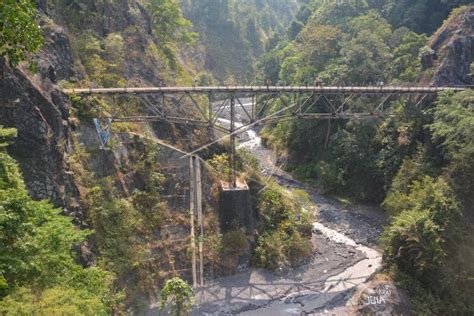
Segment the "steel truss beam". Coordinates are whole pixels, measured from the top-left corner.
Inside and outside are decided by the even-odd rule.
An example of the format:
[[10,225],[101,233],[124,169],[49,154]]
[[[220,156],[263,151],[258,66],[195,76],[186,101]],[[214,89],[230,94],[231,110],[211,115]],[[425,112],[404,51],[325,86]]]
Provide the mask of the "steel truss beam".
[[[232,128],[223,126],[219,119],[225,111],[231,122],[235,122],[235,116],[240,108],[244,121],[249,122],[242,127],[255,122],[259,124],[273,123],[281,119],[297,118],[306,119],[341,119],[360,118],[373,116],[381,117],[389,114],[387,104],[396,97],[397,99],[415,97],[419,105],[434,91],[439,91],[439,88],[416,88],[426,93],[410,93],[416,89],[406,88],[399,90],[387,86],[386,91],[398,90],[396,94],[392,92],[380,93],[384,88],[377,88],[380,92],[375,94],[365,92],[368,87],[336,87],[342,91],[347,90],[360,91],[349,93],[321,93],[321,88],[299,90],[298,87],[279,87],[281,91],[275,92],[270,89],[257,89],[252,93],[240,93],[230,92],[222,87],[211,89],[180,90],[173,88],[166,89],[161,87],[142,90],[145,88],[137,88],[127,92],[140,98],[146,111],[133,115],[121,116],[108,115],[113,122],[136,122],[165,121],[177,124],[185,124],[213,128],[221,132],[232,134]],[[119,95],[123,95],[123,89],[90,89],[80,95],[86,96],[97,93],[103,96],[106,90],[113,95],[120,91]],[[272,108],[277,102],[281,102],[279,108],[284,110],[278,116],[270,115],[276,113],[268,113],[268,109]],[[252,102],[248,105],[242,102],[242,98],[251,98]],[[356,107],[358,101],[366,105],[362,107]],[[366,104],[378,104],[373,108],[368,108]],[[370,97],[370,101],[360,100],[366,97]],[[250,88],[243,87],[240,91],[246,91]],[[147,92],[135,93],[136,89]],[[461,88],[448,88],[457,91]],[[71,89],[76,92],[83,90]],[[378,101],[373,100],[382,98]]]
[[[293,119],[329,120],[342,119],[390,116],[390,100],[415,97],[416,107],[423,103],[429,95],[435,95],[444,90],[457,91],[462,91],[473,87],[254,87],[242,86],[240,87],[166,87],[132,88],[82,89],[70,89],[62,90],[67,94],[77,94],[83,96],[136,96],[141,99],[143,107],[136,115],[116,116],[116,105],[114,104],[112,114],[107,116],[108,123],[115,122],[144,122],[161,121],[178,124],[185,124],[215,129],[228,135],[231,141],[231,157],[230,161],[232,172],[229,181],[231,186],[235,188],[236,184],[235,165],[235,140],[236,136],[258,125],[271,124],[281,121]],[[220,119],[225,114],[229,118],[230,126],[223,126]],[[236,124],[239,108],[245,123]],[[190,153],[194,154],[218,141],[216,140]],[[251,98],[252,102],[248,104],[242,102],[242,98]],[[277,110],[269,111],[278,102]],[[368,104],[377,104],[369,109]]]

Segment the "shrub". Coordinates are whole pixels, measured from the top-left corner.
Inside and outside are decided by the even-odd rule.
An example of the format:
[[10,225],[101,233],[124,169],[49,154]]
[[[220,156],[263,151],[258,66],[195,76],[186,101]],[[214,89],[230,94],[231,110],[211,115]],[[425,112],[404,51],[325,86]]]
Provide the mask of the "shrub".
[[100,116],[100,111],[95,107],[94,107],[92,103],[84,99],[79,96],[73,95],[71,95],[70,98],[71,101],[73,106],[73,111],[77,116],[80,119],[84,121],[92,122],[93,118],[101,117]]
[[190,312],[191,310],[194,299],[194,293],[192,289],[187,282],[178,277],[175,277],[171,279],[166,281],[164,286],[160,294],[161,295],[160,310],[162,310],[167,306],[169,306],[170,312],[173,315],[179,316],[184,315]]
[[215,170],[217,170],[221,177],[228,178],[231,174],[231,170],[229,162],[229,155],[227,154],[222,154],[220,155],[214,155],[213,158],[207,161]]
[[243,231],[239,229],[234,229],[224,234],[222,243],[223,245],[222,250],[225,255],[234,255],[232,256],[238,255],[246,249],[248,245],[246,237]]
[[285,252],[285,240],[286,234],[280,231],[274,231],[270,232],[267,232],[258,238],[257,245],[255,252],[255,257],[257,261],[258,266],[262,268],[267,268],[273,270],[280,268],[288,264],[287,258]]
[[284,194],[275,187],[270,187],[264,190],[260,193],[257,207],[261,225],[263,230],[273,230],[277,229],[282,222],[289,219],[291,211],[297,207],[289,198],[284,196]]
[[405,202],[400,214],[394,217],[393,221],[385,230],[382,238],[384,245],[384,260],[387,265],[395,265],[400,271],[418,279],[426,286],[442,286],[438,282],[444,261],[452,248],[458,241],[460,236],[457,227],[460,222],[460,208],[453,192],[442,178],[435,180],[426,176],[422,181],[415,181],[411,187],[409,193],[403,197]]
[[290,262],[292,266],[296,266],[304,262],[308,258],[312,255],[312,247],[310,242],[308,242],[308,239],[303,237],[298,231],[294,231],[288,238],[286,241],[286,255]]
[[34,201],[28,194],[17,164],[11,157],[0,151],[0,245],[0,299],[0,314],[36,314],[40,315],[55,314],[90,314],[105,315],[110,314],[116,297],[112,290],[113,275],[99,268],[84,268],[76,263],[71,250],[83,242],[92,231],[78,230],[71,222],[70,218],[60,215],[62,209],[55,209],[48,201]]
[[255,259],[259,267],[266,268],[274,270],[289,265],[295,265],[299,264],[311,256],[312,247],[311,242],[307,237],[311,235],[313,216],[308,195],[300,190],[293,191],[291,195],[280,188],[275,184],[271,184],[259,194],[258,213],[260,218],[261,234],[258,238],[255,253]]

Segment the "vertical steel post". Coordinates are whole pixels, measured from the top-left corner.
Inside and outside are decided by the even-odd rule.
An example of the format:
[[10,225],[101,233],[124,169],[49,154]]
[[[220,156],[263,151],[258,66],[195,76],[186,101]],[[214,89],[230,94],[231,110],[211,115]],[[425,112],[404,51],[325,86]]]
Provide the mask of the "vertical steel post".
[[196,177],[195,185],[196,191],[196,205],[198,222],[199,230],[198,244],[199,260],[199,282],[200,286],[204,286],[204,268],[203,243],[204,239],[203,224],[202,201],[202,192],[201,169],[201,165],[200,160],[197,156],[193,156],[194,164],[194,169]]
[[209,128],[210,126],[211,128],[214,117],[213,119],[212,99],[212,93],[210,90],[208,93],[208,116]]
[[165,118],[166,118],[166,111],[165,100],[165,96],[164,92],[161,93],[161,97],[162,113],[162,117]]
[[298,93],[297,99],[297,103],[298,107],[297,114],[300,115],[302,114],[302,105],[301,101],[302,97],[302,93],[300,90]]
[[230,177],[229,186],[233,189],[237,188],[236,187],[236,173],[235,148],[235,137],[234,133],[235,129],[235,95],[233,92],[231,96],[230,109],[230,122],[231,120],[230,129],[230,144],[231,148],[230,159],[230,163],[231,173]]
[[252,95],[252,111],[251,116],[252,116],[251,118],[252,122],[257,120],[256,115],[256,103],[257,97],[256,93]]
[[195,190],[195,174],[193,158],[191,155],[189,163],[190,173],[190,192],[189,196],[190,200],[190,227],[191,225],[190,234],[191,243],[192,257],[192,270],[193,288],[197,288],[196,258],[195,230],[194,224],[195,214],[194,215],[195,207],[195,201],[196,197]]

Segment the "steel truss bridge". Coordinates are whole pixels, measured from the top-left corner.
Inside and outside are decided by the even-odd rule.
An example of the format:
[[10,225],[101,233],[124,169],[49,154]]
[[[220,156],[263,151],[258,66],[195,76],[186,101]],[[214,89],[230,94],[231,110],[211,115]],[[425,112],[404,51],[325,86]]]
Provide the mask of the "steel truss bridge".
[[[107,142],[111,122],[140,122],[163,121],[179,124],[187,124],[216,129],[227,134],[231,141],[231,167],[233,173],[229,181],[234,189],[236,185],[235,166],[235,136],[256,126],[291,119],[342,119],[376,117],[383,117],[389,115],[389,102],[399,99],[412,100],[417,106],[429,97],[444,91],[457,92],[474,88],[470,86],[449,87],[414,86],[410,87],[398,86],[218,86],[208,87],[195,86],[191,87],[139,87],[66,89],[62,91],[68,95],[91,96],[135,96],[140,98],[144,107],[141,112],[131,116],[117,116],[114,112],[110,114],[105,128],[95,119],[96,125],[103,144]],[[229,114],[230,126],[224,126],[220,119],[224,112]],[[190,153],[192,155],[219,141],[216,140]],[[236,124],[237,112],[244,124]],[[241,101],[249,98],[253,99],[249,105]],[[273,111],[269,111],[277,102],[281,104]],[[357,106],[357,99],[364,102],[364,106]]]

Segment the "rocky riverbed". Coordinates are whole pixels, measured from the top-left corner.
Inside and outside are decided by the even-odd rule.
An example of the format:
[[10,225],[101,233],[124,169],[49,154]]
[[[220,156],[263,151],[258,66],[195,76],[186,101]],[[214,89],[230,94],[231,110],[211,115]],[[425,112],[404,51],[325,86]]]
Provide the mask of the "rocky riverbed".
[[[289,271],[274,272],[258,269],[253,269],[228,277],[218,279],[196,290],[196,304],[193,315],[217,315],[230,314],[253,315],[294,315],[317,314],[349,314],[355,307],[350,306],[353,292],[361,288],[376,271],[381,268],[381,255],[376,246],[387,218],[375,207],[347,207],[337,201],[322,195],[317,190],[300,183],[279,167],[275,154],[263,147],[257,129],[252,129],[239,136],[239,146],[250,150],[260,161],[262,172],[289,189],[296,188],[302,189],[309,193],[315,206],[317,222],[314,223],[313,230],[314,255],[308,264]],[[220,121],[223,125],[229,124],[225,112]],[[236,123],[239,128],[245,122]],[[244,102],[244,106],[250,104]]]

